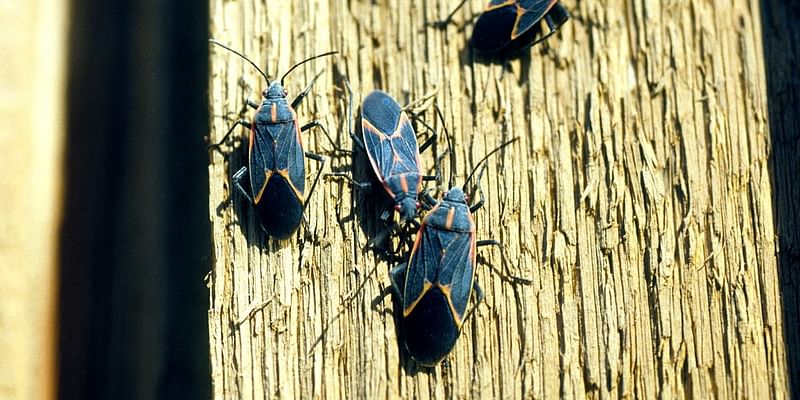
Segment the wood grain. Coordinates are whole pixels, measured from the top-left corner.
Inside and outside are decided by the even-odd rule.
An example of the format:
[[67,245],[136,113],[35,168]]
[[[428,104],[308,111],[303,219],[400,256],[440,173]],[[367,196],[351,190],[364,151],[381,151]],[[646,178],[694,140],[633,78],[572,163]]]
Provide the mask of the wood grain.
[[[317,118],[348,147],[346,108],[342,77],[349,79],[357,97],[381,88],[405,104],[434,91],[453,136],[459,182],[485,153],[514,136],[522,139],[490,161],[482,183],[487,205],[476,214],[479,237],[501,240],[501,249],[482,249],[477,278],[487,294],[447,361],[433,369],[418,368],[397,345],[387,273],[392,266],[361,249],[378,229],[371,197],[335,180],[321,185],[309,200],[308,223],[295,238],[281,243],[264,237],[250,209],[231,188],[230,177],[245,161],[244,131],[221,152],[210,152],[210,214],[213,226],[215,261],[209,280],[210,295],[209,326],[215,398],[450,398],[655,397],[786,398],[788,387],[776,254],[777,246],[768,161],[770,146],[758,2],[710,1],[563,2],[573,16],[558,34],[523,58],[502,64],[480,62],[466,47],[474,16],[484,1],[471,0],[445,31],[424,25],[447,14],[456,2],[381,0],[270,2],[213,0],[211,4],[211,36],[250,55],[274,77],[305,57],[336,48],[341,54],[333,60],[318,60],[287,78],[288,93],[296,93],[323,67],[326,71],[298,112],[301,122]],[[210,87],[212,141],[226,133],[247,94],[256,98],[265,84],[247,64],[221,49],[212,49]],[[331,147],[320,134],[304,134],[305,147],[330,155]],[[324,171],[348,169],[351,161],[346,157],[332,157]],[[513,282],[509,275],[531,279],[530,286]]]

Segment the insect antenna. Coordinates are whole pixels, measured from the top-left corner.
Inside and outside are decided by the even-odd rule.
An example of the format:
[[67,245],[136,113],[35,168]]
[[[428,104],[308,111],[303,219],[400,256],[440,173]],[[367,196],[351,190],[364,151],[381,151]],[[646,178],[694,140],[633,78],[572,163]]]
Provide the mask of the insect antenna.
[[313,60],[319,58],[331,55],[337,54],[339,52],[337,51],[332,51],[324,53],[305,59],[297,63],[293,66],[285,73],[283,75],[280,80],[281,82],[281,86],[284,86],[284,80],[287,75],[299,66],[305,63]]
[[270,80],[266,73],[261,70],[256,64],[243,54],[231,48],[210,37],[209,42],[219,46],[237,55],[245,60],[253,66],[266,80],[269,86]]
[[515,137],[515,138],[503,143],[487,154],[478,162],[470,173],[462,186],[462,190],[466,193],[467,189],[467,185],[474,175],[475,173],[488,158],[502,149],[507,146],[513,143],[519,139],[519,137]]
[[454,151],[452,147],[451,137],[446,127],[446,123],[442,113],[437,104],[434,104],[434,108],[442,124],[442,125],[447,143],[450,162],[448,185],[447,189],[454,187],[455,181],[456,160],[456,156]]

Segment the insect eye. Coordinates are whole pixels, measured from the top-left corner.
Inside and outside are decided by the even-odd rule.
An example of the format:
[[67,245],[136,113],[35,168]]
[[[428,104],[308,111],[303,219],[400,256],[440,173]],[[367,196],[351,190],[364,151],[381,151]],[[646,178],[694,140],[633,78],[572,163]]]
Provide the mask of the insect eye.
[[288,93],[286,89],[284,89],[283,92],[284,97],[289,95],[288,94]]
[[400,212],[401,210],[401,206],[400,204],[396,204],[394,207],[396,211]]
[[421,206],[420,202],[418,201],[417,200],[416,204],[415,204],[417,209],[419,209]]

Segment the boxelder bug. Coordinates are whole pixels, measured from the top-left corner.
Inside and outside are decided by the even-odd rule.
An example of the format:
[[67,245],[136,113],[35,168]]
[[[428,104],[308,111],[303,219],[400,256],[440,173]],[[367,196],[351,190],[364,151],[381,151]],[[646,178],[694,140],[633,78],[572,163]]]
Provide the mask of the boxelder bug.
[[451,174],[450,189],[438,203],[428,195],[422,199],[433,205],[420,226],[407,263],[392,270],[390,274],[392,286],[402,305],[401,331],[407,351],[411,357],[421,364],[431,366],[442,360],[453,348],[459,335],[464,320],[474,309],[467,313],[467,306],[474,290],[479,304],[484,294],[475,280],[476,247],[498,243],[492,240],[476,241],[476,228],[472,214],[483,205],[483,194],[478,185],[480,200],[470,207],[465,191],[467,184],[480,165],[493,154],[517,140],[516,138],[502,144],[484,157],[470,174],[462,187],[453,187]]
[[[437,135],[435,129],[425,126],[434,133],[420,146],[408,115],[392,97],[383,91],[374,90],[364,98],[361,107],[362,138],[357,137],[350,126],[350,136],[366,153],[375,175],[385,191],[395,203],[394,207],[403,222],[411,221],[416,217],[420,204],[418,200],[422,190],[422,181],[438,180],[438,160],[436,176],[423,175],[421,168],[420,154],[433,145],[435,153]],[[363,188],[370,186],[368,182],[355,182],[347,173],[335,172],[330,176],[342,176],[348,178],[358,187]],[[377,242],[396,226],[392,225],[385,231],[378,234],[370,243]],[[352,94],[349,83],[345,82],[350,93],[350,108],[352,109]]]
[[[311,60],[338,53],[334,51],[325,53],[304,60],[291,67],[279,80],[273,81],[252,61],[242,54],[211,38],[211,43],[222,47],[247,61],[267,80],[268,88],[262,92],[263,99],[260,105],[248,99],[247,105],[257,110],[251,122],[239,119],[217,144],[209,147],[217,147],[224,143],[236,126],[241,125],[250,130],[249,141],[249,157],[248,166],[243,167],[232,176],[234,184],[244,197],[254,206],[262,227],[266,233],[278,239],[288,238],[298,227],[302,220],[307,198],[304,197],[305,183],[304,156],[320,163],[320,170],[317,174],[309,192],[309,198],[314,189],[325,161],[321,155],[303,151],[301,132],[317,126],[330,138],[322,125],[317,121],[313,121],[300,127],[295,109],[303,100],[321,73],[315,76],[305,89],[289,105],[284,87],[284,78],[297,67]],[[249,173],[252,196],[239,183],[249,169]]]
[[[557,31],[569,18],[567,10],[556,0],[490,0],[475,24],[470,42],[471,46],[478,52],[490,56],[510,56],[546,39]],[[462,7],[467,0],[463,0],[445,19],[435,25],[443,26],[449,23],[456,11]]]
[[436,142],[435,131],[427,141],[418,147],[416,135],[407,115],[396,101],[386,93],[376,90],[367,95],[362,104],[361,110],[362,134],[363,144],[374,172],[387,193],[395,202],[395,209],[399,214],[402,221],[409,221],[415,217],[420,206],[418,199],[423,179],[428,179],[421,171],[420,153]]

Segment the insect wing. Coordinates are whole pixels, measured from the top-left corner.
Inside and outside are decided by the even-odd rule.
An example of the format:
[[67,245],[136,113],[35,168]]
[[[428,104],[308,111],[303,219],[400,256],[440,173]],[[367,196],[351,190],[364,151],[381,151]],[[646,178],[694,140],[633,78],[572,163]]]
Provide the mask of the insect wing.
[[391,162],[387,163],[383,167],[384,176],[389,176],[413,172],[420,173],[419,165],[420,165],[417,139],[414,131],[405,113],[402,113],[401,117],[396,135],[391,138]]
[[556,0],[520,0],[518,7],[522,9],[522,13],[518,12],[518,16],[512,33],[512,40],[515,39],[530,29],[538,23],[552,7],[556,2]]
[[432,228],[429,229],[424,222],[420,227],[418,235],[411,253],[406,271],[403,298],[403,305],[404,315],[408,315],[419,301],[430,288],[432,283],[436,280],[436,270],[438,263],[438,258],[437,254],[441,254],[441,248],[436,240],[431,238]]
[[266,187],[268,177],[274,169],[275,149],[271,144],[267,144],[266,141],[269,136],[266,125],[254,124],[251,131],[249,155],[249,170],[254,203],[259,203],[262,195]]
[[268,177],[277,172],[286,174],[296,196],[302,201],[305,181],[305,174],[303,161],[303,151],[297,136],[297,125],[293,121],[288,123],[266,124],[254,124],[251,135],[249,168],[252,188],[254,196],[253,201],[258,204],[268,184]]
[[366,123],[363,125],[364,139],[369,154],[370,160],[376,173],[380,175],[381,181],[385,181],[386,177],[411,172],[420,173],[416,135],[404,112],[399,121],[399,125],[395,131],[387,134]]
[[386,178],[395,175],[413,172],[419,173],[419,156],[416,135],[406,114],[395,100],[385,92],[379,91],[373,91],[365,99],[362,105],[362,129],[364,142],[373,168],[381,181],[385,182]]
[[471,44],[478,52],[490,53],[503,48],[512,40],[512,31],[516,23],[517,16],[516,7],[513,3],[495,8],[487,7],[487,9],[478,19],[475,24],[471,40]]
[[475,255],[475,242],[473,233],[446,231],[438,231],[437,234],[439,242],[443,249],[439,263],[437,281],[442,287],[449,288],[449,300],[457,325],[460,326],[465,313],[472,290],[474,277]]
[[288,175],[290,183],[301,203],[305,201],[303,196],[305,184],[305,159],[299,132],[299,128],[296,119],[290,123],[281,124],[280,138],[276,138],[276,170],[283,171]]
[[292,185],[284,176],[277,174],[272,174],[267,183],[268,189],[262,192],[262,196],[259,202],[255,204],[256,212],[265,231],[271,236],[277,239],[286,239],[294,233],[301,223],[303,214],[303,203]]
[[404,314],[408,315],[433,285],[441,286],[446,296],[457,325],[460,326],[471,294],[474,276],[475,254],[474,248],[475,244],[473,233],[467,233],[442,230],[423,225],[421,229],[419,238],[413,249],[406,275],[405,289],[403,298]]
[[505,1],[493,0],[488,5],[476,23],[471,41],[471,45],[479,52],[490,53],[504,51],[511,42],[516,40],[523,41],[511,47],[508,51],[520,50],[534,43],[534,38],[541,33],[541,29],[538,25],[544,16],[557,4],[557,0],[509,0]]

